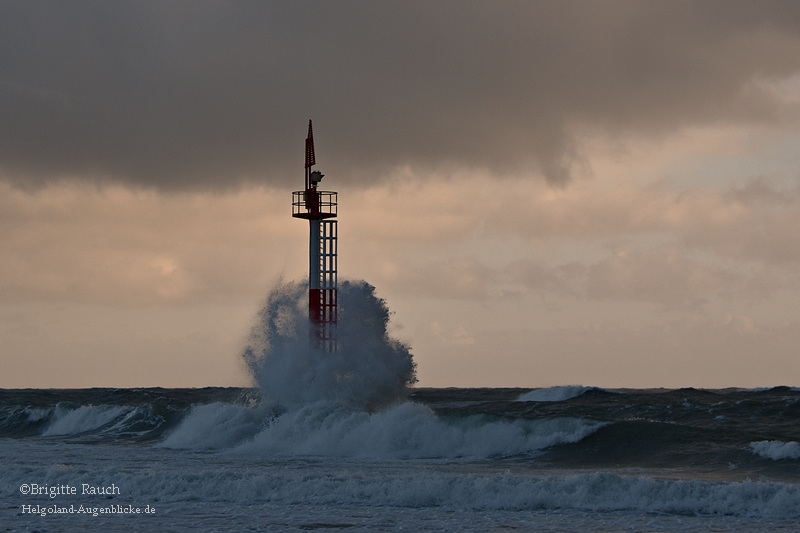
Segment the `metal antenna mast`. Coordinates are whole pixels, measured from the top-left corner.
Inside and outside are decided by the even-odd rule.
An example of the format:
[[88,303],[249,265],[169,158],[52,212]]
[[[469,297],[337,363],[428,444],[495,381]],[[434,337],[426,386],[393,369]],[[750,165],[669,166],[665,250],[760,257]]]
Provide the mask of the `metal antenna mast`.
[[309,246],[309,316],[312,339],[321,349],[330,352],[336,351],[336,339],[335,335],[338,311],[337,302],[337,220],[337,192],[317,190],[317,186],[324,176],[320,171],[311,171],[316,162],[315,157],[312,124],[309,119],[308,135],[305,144],[305,190],[293,192],[292,217],[309,220],[310,231]]

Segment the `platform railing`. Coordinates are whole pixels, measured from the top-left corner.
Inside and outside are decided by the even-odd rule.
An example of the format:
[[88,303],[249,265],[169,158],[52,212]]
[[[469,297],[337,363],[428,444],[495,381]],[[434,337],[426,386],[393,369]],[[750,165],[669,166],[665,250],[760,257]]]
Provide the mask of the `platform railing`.
[[[338,192],[328,191],[316,191],[319,201],[319,213],[327,217],[337,216],[338,198]],[[311,210],[308,204],[307,195],[307,191],[293,191],[292,215],[296,217],[303,217],[308,214]]]

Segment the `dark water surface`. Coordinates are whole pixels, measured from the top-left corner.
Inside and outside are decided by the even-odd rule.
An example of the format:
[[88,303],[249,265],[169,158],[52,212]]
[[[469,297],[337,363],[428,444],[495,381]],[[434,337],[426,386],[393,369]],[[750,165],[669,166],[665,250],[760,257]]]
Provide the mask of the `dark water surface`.
[[[67,531],[86,529],[144,531],[213,529],[217,530],[336,531],[451,531],[521,530],[526,531],[800,531],[800,390],[783,386],[762,390],[609,390],[578,386],[543,389],[411,389],[406,400],[369,412],[335,402],[319,402],[287,409],[264,400],[255,388],[160,389],[0,390],[0,488],[5,503],[0,520],[9,531]],[[154,506],[160,511],[155,515],[30,513],[28,505],[106,505],[110,503]],[[116,485],[122,493],[113,497],[35,495],[23,492],[24,485]]]

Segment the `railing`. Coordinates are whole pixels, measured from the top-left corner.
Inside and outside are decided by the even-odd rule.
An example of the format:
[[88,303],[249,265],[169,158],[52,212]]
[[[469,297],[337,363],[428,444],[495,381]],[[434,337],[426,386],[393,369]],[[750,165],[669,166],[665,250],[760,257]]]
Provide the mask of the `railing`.
[[316,191],[312,193],[317,199],[318,210],[315,210],[313,204],[308,201],[308,191],[293,191],[292,216],[302,218],[310,218],[311,215],[319,214],[321,218],[337,217],[337,192],[329,191]]

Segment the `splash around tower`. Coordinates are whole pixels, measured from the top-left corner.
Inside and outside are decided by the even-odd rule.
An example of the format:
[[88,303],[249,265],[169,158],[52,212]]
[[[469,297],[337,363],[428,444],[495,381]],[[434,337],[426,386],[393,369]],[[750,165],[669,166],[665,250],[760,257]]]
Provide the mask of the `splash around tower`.
[[310,120],[305,145],[305,189],[292,192],[292,217],[309,220],[309,274],[307,286],[304,282],[280,282],[270,293],[266,303],[259,313],[243,357],[262,393],[272,400],[289,409],[320,401],[332,401],[360,409],[377,409],[405,396],[409,385],[416,383],[416,366],[407,344],[391,337],[387,331],[390,314],[386,301],[375,295],[375,287],[364,281],[344,281],[339,287],[337,253],[337,192],[318,190],[324,174],[311,168],[316,164],[312,124]]

